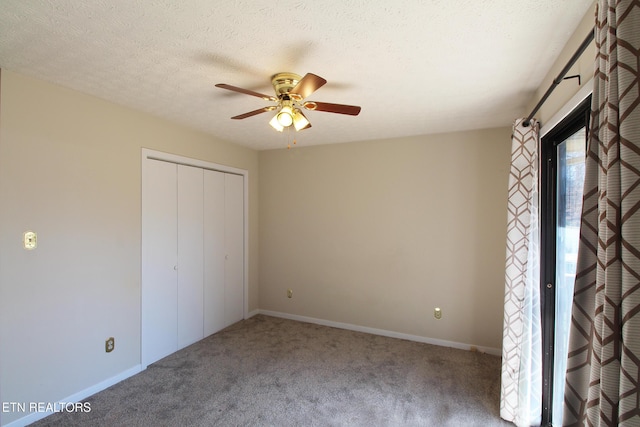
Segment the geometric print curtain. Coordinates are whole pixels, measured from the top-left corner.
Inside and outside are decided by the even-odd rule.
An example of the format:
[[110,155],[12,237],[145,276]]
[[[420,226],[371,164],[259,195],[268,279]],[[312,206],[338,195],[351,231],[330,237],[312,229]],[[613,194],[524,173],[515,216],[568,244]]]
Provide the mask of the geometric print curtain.
[[563,426],[640,426],[640,142],[640,0],[601,0],[597,3],[595,33],[597,53],[595,68],[591,118],[586,161],[583,206],[567,370]]
[[519,119],[514,123],[512,138],[512,154],[509,181],[506,269],[501,384],[500,417],[519,426],[539,425],[541,412],[542,379],[541,368],[542,357],[540,307],[538,199],[539,141],[539,124],[533,119],[528,127],[523,125],[524,119]]

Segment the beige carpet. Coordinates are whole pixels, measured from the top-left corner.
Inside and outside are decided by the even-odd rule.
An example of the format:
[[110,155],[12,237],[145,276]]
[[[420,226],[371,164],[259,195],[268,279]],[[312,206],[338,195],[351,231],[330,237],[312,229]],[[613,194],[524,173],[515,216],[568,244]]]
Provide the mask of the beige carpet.
[[34,424],[38,426],[491,426],[512,425],[499,419],[500,358],[493,356],[259,315],[228,328],[157,362],[144,371],[89,398],[91,413],[56,413]]

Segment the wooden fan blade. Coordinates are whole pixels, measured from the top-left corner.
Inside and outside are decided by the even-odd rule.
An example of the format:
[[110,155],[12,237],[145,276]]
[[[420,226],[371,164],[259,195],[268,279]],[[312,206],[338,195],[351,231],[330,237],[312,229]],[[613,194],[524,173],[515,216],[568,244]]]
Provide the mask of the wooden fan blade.
[[277,101],[276,97],[263,94],[259,93],[246,89],[241,88],[226,84],[215,84],[216,87],[225,89],[237,92],[254,96],[270,101]]
[[305,108],[314,111],[320,111],[343,114],[357,116],[361,110],[361,106],[353,106],[349,105],[328,103],[320,102],[305,102],[303,105]]
[[307,97],[328,82],[325,79],[321,77],[311,73],[307,73],[289,93],[291,95],[299,100],[301,100]]
[[266,112],[271,111],[277,108],[276,106],[268,106],[270,107],[265,107],[260,109],[249,112],[239,115],[230,118],[233,119],[237,119],[237,120],[246,118],[259,114]]

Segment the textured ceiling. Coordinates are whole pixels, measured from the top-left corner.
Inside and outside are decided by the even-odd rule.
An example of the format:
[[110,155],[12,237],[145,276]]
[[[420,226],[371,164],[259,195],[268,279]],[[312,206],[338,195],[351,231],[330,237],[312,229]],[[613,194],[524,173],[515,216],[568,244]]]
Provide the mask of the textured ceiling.
[[274,113],[266,113],[241,120],[229,120],[233,116],[273,104],[251,96],[214,88],[215,83],[225,83],[272,95],[270,76],[278,72],[315,73],[329,82],[307,99],[362,106],[362,113],[355,117],[316,111],[305,113],[314,127],[296,134],[299,146],[366,140],[510,125],[516,115],[527,114],[526,105],[584,15],[589,12],[593,0],[324,0],[230,0],[222,1],[200,0],[0,0],[0,67],[49,81],[199,129],[221,139],[257,149],[285,148],[292,135],[277,133],[267,123]]

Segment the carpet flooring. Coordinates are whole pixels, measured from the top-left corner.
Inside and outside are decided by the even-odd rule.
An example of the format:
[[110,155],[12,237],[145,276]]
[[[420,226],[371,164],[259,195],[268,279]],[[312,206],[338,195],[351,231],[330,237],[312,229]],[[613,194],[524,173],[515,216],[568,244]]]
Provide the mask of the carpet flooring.
[[500,357],[345,330],[262,315],[258,315],[231,326],[151,365],[146,370],[88,398],[92,411],[81,413],[56,413],[32,425],[39,426],[396,426],[513,426],[499,419]]

